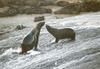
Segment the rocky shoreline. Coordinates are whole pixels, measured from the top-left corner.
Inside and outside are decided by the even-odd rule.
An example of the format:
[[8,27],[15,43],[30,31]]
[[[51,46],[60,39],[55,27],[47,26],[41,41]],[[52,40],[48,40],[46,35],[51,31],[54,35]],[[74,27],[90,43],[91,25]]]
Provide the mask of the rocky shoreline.
[[[1,9],[0,7],[0,17],[3,17],[14,16],[18,14],[47,14],[45,13],[53,14],[51,13],[58,14],[80,14],[82,12],[93,12],[100,11],[100,1],[89,1],[87,0],[87,1],[72,3],[69,2],[64,0],[28,0],[30,1],[26,0],[27,1],[21,0],[16,1],[12,0],[8,0],[10,1],[6,3],[5,5],[4,3],[5,2],[1,2],[0,0],[1,7],[0,5]],[[54,11],[53,12],[52,8],[44,8],[51,5],[52,6],[54,6],[63,7],[58,10]],[[3,4],[4,4],[3,6],[2,4]]]

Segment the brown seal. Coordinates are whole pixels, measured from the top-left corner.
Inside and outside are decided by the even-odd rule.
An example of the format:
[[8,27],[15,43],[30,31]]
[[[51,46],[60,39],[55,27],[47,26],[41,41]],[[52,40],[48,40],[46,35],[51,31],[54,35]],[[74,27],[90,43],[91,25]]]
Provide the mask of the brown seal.
[[21,53],[21,54],[26,53],[28,53],[26,52],[30,50],[33,49],[33,46],[36,51],[37,49],[37,48],[39,37],[40,31],[42,27],[45,23],[46,22],[41,22],[37,24],[36,28],[31,31],[24,39],[21,45],[22,52]]
[[75,40],[75,34],[74,30],[70,28],[58,29],[52,27],[48,25],[46,25],[46,27],[47,31],[51,34],[56,38],[55,42],[57,42],[61,39],[66,39],[67,38],[73,40]]

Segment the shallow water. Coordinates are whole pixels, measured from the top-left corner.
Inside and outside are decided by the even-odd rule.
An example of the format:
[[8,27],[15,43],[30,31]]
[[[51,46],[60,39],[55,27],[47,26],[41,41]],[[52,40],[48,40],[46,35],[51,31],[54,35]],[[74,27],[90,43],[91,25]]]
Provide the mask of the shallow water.
[[[22,24],[28,27],[24,29],[19,31],[14,31],[10,33],[9,37],[6,38],[1,40],[0,43],[0,69],[99,69],[100,67],[100,42],[100,12],[96,12],[98,13],[93,13],[80,15],[71,17],[69,17],[62,19],[55,19],[57,18],[53,15],[45,15],[46,20],[44,21],[49,25],[58,28],[63,28],[68,27],[74,29],[76,33],[76,40],[72,42],[68,42],[68,40],[67,39],[59,41],[59,43],[51,44],[53,43],[51,43],[54,38],[53,36],[48,33],[45,27],[45,26],[42,28],[39,41],[39,47],[38,45],[39,51],[34,51],[32,50],[28,53],[30,54],[23,55],[17,54],[21,51],[20,49],[20,45],[23,39],[29,32],[33,27],[37,25],[33,22],[34,16],[35,15],[31,15],[25,16],[27,15],[20,16],[20,15],[18,16],[6,18],[1,18],[0,20],[1,24],[10,24],[15,26],[19,24]],[[15,53],[16,52],[18,53]]]

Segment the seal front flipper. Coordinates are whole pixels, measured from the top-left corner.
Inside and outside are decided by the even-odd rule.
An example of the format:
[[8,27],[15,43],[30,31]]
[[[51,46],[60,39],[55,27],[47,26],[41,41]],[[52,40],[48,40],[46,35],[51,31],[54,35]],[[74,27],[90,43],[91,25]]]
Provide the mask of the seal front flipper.
[[21,44],[21,48],[22,52],[21,50],[20,54],[27,54],[28,49],[27,48],[26,46],[28,45]]
[[56,38],[55,41],[55,43],[58,43],[59,41],[60,40]]

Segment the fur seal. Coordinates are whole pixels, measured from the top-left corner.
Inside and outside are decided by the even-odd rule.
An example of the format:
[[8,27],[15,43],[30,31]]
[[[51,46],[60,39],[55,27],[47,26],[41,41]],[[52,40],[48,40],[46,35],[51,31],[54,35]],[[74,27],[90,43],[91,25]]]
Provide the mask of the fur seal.
[[39,37],[40,31],[42,27],[45,23],[46,22],[41,22],[37,24],[36,28],[31,31],[24,39],[21,45],[22,52],[21,53],[21,54],[26,53],[28,53],[26,52],[30,50],[33,49],[34,46],[34,50],[37,50],[37,48]]
[[66,39],[67,38],[73,40],[75,40],[75,34],[74,30],[70,28],[58,29],[52,27],[48,25],[46,25],[46,27],[47,31],[51,34],[56,38],[55,42],[57,42],[61,39]]

